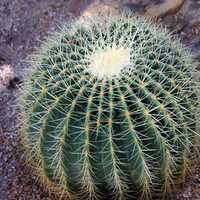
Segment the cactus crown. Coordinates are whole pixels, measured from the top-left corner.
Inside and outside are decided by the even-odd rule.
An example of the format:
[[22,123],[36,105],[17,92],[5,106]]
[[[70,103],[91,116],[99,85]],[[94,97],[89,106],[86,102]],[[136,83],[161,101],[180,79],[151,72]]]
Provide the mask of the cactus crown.
[[58,188],[69,197],[79,196],[91,199],[98,198],[106,189],[115,199],[123,199],[129,196],[144,199],[149,198],[152,192],[164,196],[170,189],[177,178],[185,176],[193,149],[196,144],[196,111],[198,104],[196,93],[197,86],[191,73],[194,62],[178,41],[173,41],[169,33],[164,29],[155,25],[144,19],[125,14],[119,17],[96,17],[92,19],[88,19],[83,23],[78,22],[64,29],[52,39],[45,43],[45,47],[33,61],[34,69],[23,88],[23,93],[21,97],[23,136],[30,154],[32,164],[51,187]]
[[88,67],[92,74],[97,76],[97,77],[101,79],[106,77],[108,78],[112,78],[115,74],[115,76],[119,76],[121,71],[126,67],[127,67],[131,64],[130,59],[130,49],[122,47],[117,47],[116,45],[113,47],[106,47],[106,49],[103,49],[95,50],[95,52],[88,56],[88,62],[90,63]]

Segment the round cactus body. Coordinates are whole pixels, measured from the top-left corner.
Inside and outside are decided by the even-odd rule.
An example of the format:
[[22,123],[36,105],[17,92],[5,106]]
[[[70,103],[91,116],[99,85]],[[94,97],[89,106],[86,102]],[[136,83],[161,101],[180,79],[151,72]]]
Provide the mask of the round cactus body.
[[124,16],[103,18],[102,16],[78,22],[64,29],[47,42],[39,55],[35,57],[33,62],[34,68],[23,89],[23,93],[21,97],[23,135],[33,165],[41,176],[49,186],[70,198],[81,197],[88,199],[98,199],[109,194],[105,199],[123,199],[134,198],[148,199],[153,194],[159,194],[163,197],[171,188],[179,177],[184,177],[195,146],[197,133],[195,120],[198,103],[196,92],[196,84],[192,77],[193,61],[177,40],[173,41],[169,33],[165,30],[144,19],[124,14]]

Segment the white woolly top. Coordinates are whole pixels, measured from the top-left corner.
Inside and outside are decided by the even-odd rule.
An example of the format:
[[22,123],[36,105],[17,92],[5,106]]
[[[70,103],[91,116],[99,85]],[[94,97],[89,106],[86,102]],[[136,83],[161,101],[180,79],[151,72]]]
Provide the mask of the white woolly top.
[[118,47],[116,46],[114,47],[108,47],[105,49],[99,49],[93,52],[88,58],[88,59],[90,63],[88,67],[89,71],[93,74],[97,76],[99,78],[107,77],[110,78],[110,77],[119,75],[121,70],[126,67],[130,66],[131,62],[130,61],[130,49],[122,47]]

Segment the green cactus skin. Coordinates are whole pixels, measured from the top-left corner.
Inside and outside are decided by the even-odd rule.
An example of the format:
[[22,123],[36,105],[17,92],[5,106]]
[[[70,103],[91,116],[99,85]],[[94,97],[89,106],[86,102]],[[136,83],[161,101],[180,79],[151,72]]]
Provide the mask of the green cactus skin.
[[23,137],[30,156],[31,163],[48,186],[69,198],[99,199],[108,193],[115,199],[149,199],[156,194],[163,199],[180,177],[184,178],[189,166],[195,148],[197,144],[197,135],[196,119],[198,103],[197,90],[197,84],[193,79],[194,63],[190,55],[177,40],[174,41],[168,31],[142,18],[134,17],[129,14],[123,14],[119,17],[109,17],[97,16],[92,19],[88,18],[84,21],[79,21],[65,28],[46,42],[39,54],[34,57],[33,62],[34,69],[31,73],[22,89],[21,102],[21,118]]

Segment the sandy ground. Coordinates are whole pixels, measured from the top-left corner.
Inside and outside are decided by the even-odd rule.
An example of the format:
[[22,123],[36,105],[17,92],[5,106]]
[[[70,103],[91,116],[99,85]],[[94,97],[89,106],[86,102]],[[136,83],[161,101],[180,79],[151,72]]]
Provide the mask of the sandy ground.
[[[156,14],[159,18],[159,22],[165,25],[175,34],[190,48],[194,55],[196,60],[200,61],[200,0],[171,1],[172,4],[165,0],[157,0],[151,1],[143,0],[121,1],[115,0],[102,1],[100,5],[94,1],[73,0],[69,1],[65,0],[0,0],[0,200],[56,200],[60,198],[50,194],[37,180],[37,176],[35,176],[33,170],[25,164],[25,156],[21,146],[19,134],[17,130],[17,112],[16,108],[18,91],[17,84],[23,80],[27,70],[29,69],[29,65],[24,60],[39,45],[41,40],[50,32],[55,30],[64,23],[67,23],[71,16],[80,16],[83,11],[88,14],[104,8],[106,1],[106,6],[114,8],[121,8],[128,9],[138,14],[151,16]],[[175,200],[200,200],[200,169],[197,164],[192,168],[190,176],[186,179],[186,183],[180,186],[170,199]],[[3,73],[7,74],[5,79],[1,79]]]

